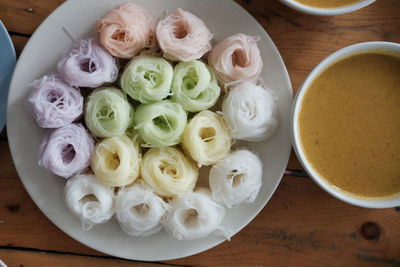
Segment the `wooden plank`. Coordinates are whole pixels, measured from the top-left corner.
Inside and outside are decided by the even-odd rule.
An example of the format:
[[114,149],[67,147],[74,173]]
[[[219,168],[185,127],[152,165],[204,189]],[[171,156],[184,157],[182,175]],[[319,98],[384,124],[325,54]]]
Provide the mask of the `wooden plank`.
[[287,167],[287,169],[291,170],[295,170],[304,171],[304,169],[300,163],[293,149],[292,148],[289,160]]
[[171,266],[173,265],[152,263],[131,261],[114,258],[110,258],[86,256],[64,254],[33,251],[27,251],[11,249],[4,249],[0,248],[0,258],[4,263],[10,267],[17,266],[47,266],[68,267],[72,266],[77,267],[81,267],[94,266],[98,267],[121,266],[150,267]]
[[15,1],[5,0],[0,0],[0,17],[8,31],[15,32],[28,35],[32,34],[34,31],[47,16],[57,7],[65,1],[63,0],[44,0],[40,1],[32,0]]
[[[235,266],[250,265],[262,265],[266,264],[276,266],[295,265],[301,262],[305,265],[323,265],[331,263],[356,266],[374,266],[374,264],[400,265],[400,213],[394,209],[373,210],[355,207],[335,199],[323,191],[309,179],[285,176],[277,191],[268,204],[255,219],[229,242],[225,242],[217,247],[195,256],[167,262],[171,264],[196,265],[201,266],[230,264]],[[27,194],[17,176],[9,153],[7,143],[3,141],[0,145],[0,160],[2,167],[0,203],[0,247],[22,247],[64,252],[69,252],[93,255],[103,255],[77,242],[63,233],[48,220],[38,209]],[[372,222],[368,227],[361,231],[362,225],[368,222]]]
[[13,34],[10,35],[15,49],[17,57],[18,58],[24,47],[28,41],[29,39],[29,37]]

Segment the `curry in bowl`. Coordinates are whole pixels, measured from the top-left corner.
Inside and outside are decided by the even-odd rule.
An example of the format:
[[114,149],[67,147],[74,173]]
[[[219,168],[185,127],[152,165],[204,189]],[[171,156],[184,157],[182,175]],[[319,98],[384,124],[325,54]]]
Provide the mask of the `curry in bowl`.
[[400,53],[391,53],[377,50],[364,52],[351,55],[337,61],[325,68],[312,82],[305,93],[302,101],[298,118],[298,128],[302,149],[308,161],[321,178],[333,186],[351,195],[364,198],[376,198],[392,196],[400,193]]

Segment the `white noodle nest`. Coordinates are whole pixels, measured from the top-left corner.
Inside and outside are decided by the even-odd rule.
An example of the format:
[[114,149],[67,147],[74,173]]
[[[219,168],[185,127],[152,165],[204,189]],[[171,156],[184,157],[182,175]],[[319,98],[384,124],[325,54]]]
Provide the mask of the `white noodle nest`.
[[123,231],[132,236],[148,236],[158,232],[162,228],[161,219],[165,212],[167,205],[159,196],[155,195],[152,189],[142,183],[135,183],[134,185],[126,188],[120,193],[116,199],[116,217]]
[[100,183],[93,174],[81,174],[67,180],[64,190],[65,202],[67,207],[73,215],[81,220],[83,230],[90,230],[95,225],[104,223],[110,219],[114,212],[114,191],[110,188]]
[[241,203],[251,203],[255,201],[262,184],[262,163],[258,156],[248,150],[242,149],[243,150],[238,150],[232,153],[226,158],[220,161],[211,168],[209,175],[209,183],[213,199],[218,202],[221,203],[230,208]]
[[243,82],[232,88],[231,89],[228,95],[224,100],[222,106],[222,112],[225,120],[230,130],[233,137],[237,139],[249,141],[260,141],[268,139],[275,131],[278,125],[278,113],[276,104],[272,92],[260,86],[247,82]]
[[163,219],[163,223],[166,230],[171,236],[178,240],[192,240],[205,237],[217,230],[221,231],[226,237],[226,232],[220,224],[225,214],[225,210],[223,206],[213,201],[211,197],[208,189],[201,189],[194,192],[187,193],[174,198],[170,203],[170,207]]

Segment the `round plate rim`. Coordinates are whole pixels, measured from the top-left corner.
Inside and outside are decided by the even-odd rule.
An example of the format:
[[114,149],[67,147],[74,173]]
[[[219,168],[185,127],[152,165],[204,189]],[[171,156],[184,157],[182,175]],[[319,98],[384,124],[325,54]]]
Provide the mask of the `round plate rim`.
[[[209,242],[208,245],[199,250],[194,251],[190,253],[183,254],[178,257],[155,257],[151,258],[145,257],[130,257],[124,254],[114,253],[112,254],[105,249],[95,244],[89,244],[78,235],[74,234],[70,229],[67,229],[61,225],[57,224],[47,210],[36,202],[34,197],[31,193],[27,184],[20,176],[20,172],[17,166],[15,166],[20,179],[29,195],[41,212],[44,213],[47,218],[62,231],[77,241],[86,246],[106,254],[118,257],[132,260],[149,261],[160,261],[177,259],[194,255],[203,252],[224,242],[225,240],[213,242]],[[290,95],[290,104],[294,103],[293,102],[292,88],[290,78],[285,64],[278,49],[266,31],[250,13],[237,3],[232,0],[220,0],[230,4],[239,11],[244,13],[248,19],[252,20],[254,24],[269,42],[273,51],[274,51],[281,65],[283,78]],[[290,143],[289,150],[280,152],[284,154],[286,159],[280,171],[280,177],[274,187],[270,196],[262,200],[262,204],[252,216],[248,218],[241,228],[237,231],[232,233],[232,236],[242,230],[256,217],[265,206],[275,192],[284,174],[289,159],[292,146],[291,145],[290,134],[287,142]],[[25,47],[27,47],[28,47],[42,27],[48,21],[52,19],[59,10],[63,9],[66,5],[71,4],[75,0],[68,0],[56,8],[39,26],[32,35]],[[9,143],[10,151],[13,159],[17,157],[17,151],[15,151],[10,141]],[[13,140],[11,128],[7,128],[7,135],[9,139]],[[12,85],[16,75],[17,71],[15,71],[10,84]],[[19,57],[23,59],[26,49],[24,49]],[[15,70],[17,70],[20,63],[18,60]],[[12,118],[7,113],[7,121]],[[10,105],[10,101],[8,101],[8,106]],[[290,123],[290,117],[288,123]]]

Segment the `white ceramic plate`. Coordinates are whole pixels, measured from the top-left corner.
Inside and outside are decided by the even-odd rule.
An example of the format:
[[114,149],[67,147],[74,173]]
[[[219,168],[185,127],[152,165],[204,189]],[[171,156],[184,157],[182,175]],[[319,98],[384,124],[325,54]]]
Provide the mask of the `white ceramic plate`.
[[[117,257],[139,260],[166,260],[192,255],[213,247],[224,241],[222,236],[215,234],[199,240],[191,241],[178,241],[171,238],[163,231],[149,237],[130,237],[120,229],[115,218],[105,224],[96,226],[91,230],[86,232],[82,230],[80,221],[71,215],[64,205],[63,194],[65,179],[53,175],[37,165],[37,154],[41,136],[44,131],[38,127],[26,109],[25,104],[29,91],[28,84],[34,80],[55,69],[57,61],[65,50],[73,44],[62,28],[66,28],[73,38],[77,39],[95,35],[93,28],[94,23],[107,12],[125,0],[71,0],[66,2],[52,13],[41,25],[30,39],[18,61],[11,84],[8,102],[7,128],[10,148],[19,175],[26,189],[36,204],[49,219],[63,231],[80,242],[92,248]],[[266,142],[250,144],[250,148],[260,153],[264,163],[263,185],[255,202],[228,210],[222,224],[234,234],[247,225],[262,209],[273,194],[280,181],[289,158],[291,146],[290,135],[290,111],[292,103],[292,91],[287,71],[278,51],[270,38],[256,20],[237,4],[230,0],[205,0],[201,1],[189,0],[131,0],[158,17],[170,13],[179,7],[195,14],[205,21],[217,42],[239,32],[262,37],[258,43],[264,63],[262,77],[266,84],[277,94],[280,117],[280,125],[273,137]]]

